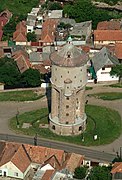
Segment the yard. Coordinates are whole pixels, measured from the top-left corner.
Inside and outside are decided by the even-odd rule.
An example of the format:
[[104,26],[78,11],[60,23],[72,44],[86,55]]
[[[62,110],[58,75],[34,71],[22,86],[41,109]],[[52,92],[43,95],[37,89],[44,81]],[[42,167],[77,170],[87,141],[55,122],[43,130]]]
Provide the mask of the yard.
[[[35,111],[27,112],[18,116],[19,128],[17,128],[17,122],[16,117],[12,118],[10,121],[10,128],[17,132],[32,136],[36,133],[41,137],[48,139],[50,139],[67,142],[75,144],[83,145],[88,146],[95,145],[106,144],[110,143],[120,136],[121,132],[122,132],[121,123],[121,118],[119,114],[115,111],[104,107],[89,105],[86,106],[87,120],[87,126],[86,130],[82,135],[74,136],[60,136],[53,133],[47,128],[39,127],[40,124],[44,125],[46,124],[47,126],[48,122],[48,112],[46,108],[41,109]],[[30,123],[31,127],[27,128],[22,128],[23,123]],[[97,135],[97,140],[93,140],[95,135]]]
[[29,90],[25,90],[27,91],[12,91],[4,92],[0,92],[0,101],[33,101],[41,98],[45,95],[43,94],[38,95],[35,91]]
[[113,100],[122,99],[122,93],[118,92],[108,92],[104,93],[100,93],[94,94],[89,94],[89,96],[92,96],[96,98],[104,100],[108,100],[112,101]]

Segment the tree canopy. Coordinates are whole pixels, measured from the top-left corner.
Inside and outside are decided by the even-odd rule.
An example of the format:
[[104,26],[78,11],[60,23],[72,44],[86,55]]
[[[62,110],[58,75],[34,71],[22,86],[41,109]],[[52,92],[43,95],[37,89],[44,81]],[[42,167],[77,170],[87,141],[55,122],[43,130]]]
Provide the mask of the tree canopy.
[[74,178],[81,179],[85,178],[86,176],[87,167],[77,167],[75,170],[74,174]]
[[64,10],[64,14],[68,16],[70,18],[72,18],[76,20],[76,22],[80,22],[92,20],[93,24],[93,28],[96,28],[97,24],[101,21],[108,20],[112,19],[112,17],[106,10],[102,10],[98,9],[92,4],[91,0],[76,0],[73,5],[71,4],[65,5],[63,9]]
[[41,85],[41,76],[39,71],[35,69],[31,69],[31,68],[27,70],[22,73],[21,79],[21,83],[26,87],[36,87]]
[[89,179],[90,180],[112,180],[112,177],[110,173],[111,169],[111,167],[109,167],[101,166],[103,167],[99,166],[95,166],[95,168],[94,166],[90,172]]
[[37,40],[37,38],[35,32],[28,32],[27,35],[27,40],[32,42],[36,42]]
[[17,86],[20,80],[20,77],[21,75],[17,67],[16,63],[13,59],[5,57],[3,58],[1,58],[0,61],[0,82],[4,83],[6,87],[7,86]]
[[112,76],[116,76],[119,77],[119,82],[122,83],[122,64],[118,64],[115,66],[113,66],[110,72],[111,77]]

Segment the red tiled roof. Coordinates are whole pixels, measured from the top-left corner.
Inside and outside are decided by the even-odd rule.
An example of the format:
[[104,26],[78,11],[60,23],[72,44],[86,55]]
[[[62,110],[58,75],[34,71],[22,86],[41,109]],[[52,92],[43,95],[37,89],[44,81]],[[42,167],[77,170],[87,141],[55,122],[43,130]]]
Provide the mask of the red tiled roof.
[[13,40],[17,42],[27,42],[27,38],[26,37],[27,33],[27,29],[26,26],[25,21],[21,21],[23,22],[19,22],[16,27],[16,30],[13,34]]
[[115,162],[111,171],[112,175],[113,174],[120,172],[122,173],[122,162]]
[[85,157],[79,154],[71,153],[70,157],[69,158],[66,162],[65,164],[65,168],[69,170],[70,172],[74,172],[75,168],[81,165],[82,162],[84,158]]
[[45,74],[49,72],[48,71],[43,64],[36,64],[32,66],[33,68],[38,70],[41,74]]
[[17,42],[27,42],[27,39],[25,33],[20,32],[16,31],[13,33],[13,40]]
[[122,59],[122,43],[116,43],[115,46],[115,54],[118,59]]
[[12,54],[12,56],[17,63],[17,65],[21,73],[22,73],[31,67],[31,64],[28,58],[28,57],[27,53],[21,50],[17,51]]
[[48,19],[43,23],[42,28],[41,40],[45,43],[50,43],[54,42],[55,38],[55,33],[57,25],[59,20],[55,19]]
[[48,159],[53,155],[55,155],[57,159],[59,162],[60,163],[62,163],[63,155],[64,155],[64,151],[62,150],[55,149],[44,147],[38,146],[34,146],[25,144],[25,146],[24,144],[26,150],[32,161],[32,162],[39,163],[39,164],[42,163]]
[[1,166],[11,161],[20,171],[24,173],[29,165],[30,165],[31,162],[23,146],[24,145],[22,145],[15,143],[9,143],[11,142],[7,143],[6,144],[3,151],[2,152],[2,153],[0,161],[0,166]]
[[94,30],[94,40],[97,41],[122,41],[122,31],[120,30]]
[[6,19],[10,19],[12,15],[12,13],[7,9],[3,11],[0,13],[0,16],[4,16],[8,18]]
[[42,178],[40,179],[43,180],[51,180],[52,175],[55,173],[55,170],[46,170]]
[[120,30],[120,22],[118,21],[113,21],[115,20],[111,21],[107,21],[99,22],[97,26],[97,30]]

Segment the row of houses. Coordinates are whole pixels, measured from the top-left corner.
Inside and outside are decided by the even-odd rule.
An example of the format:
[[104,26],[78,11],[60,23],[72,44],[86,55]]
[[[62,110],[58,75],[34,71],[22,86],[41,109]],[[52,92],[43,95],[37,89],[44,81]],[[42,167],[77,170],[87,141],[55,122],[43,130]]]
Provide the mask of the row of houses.
[[[35,146],[27,144],[23,144],[12,142],[10,142],[0,141],[0,176],[5,177],[3,178],[8,177],[14,179],[23,179],[42,180],[46,180],[69,179],[73,179],[74,172],[76,167],[82,166],[86,166],[91,169],[94,166],[109,166],[111,162],[100,162],[95,160],[91,160],[82,155],[74,153],[65,152],[64,150],[61,150],[50,148],[39,146]],[[116,162],[112,165],[112,169],[111,171],[113,179],[114,180],[118,179],[118,176],[121,180],[122,174],[122,162]]]

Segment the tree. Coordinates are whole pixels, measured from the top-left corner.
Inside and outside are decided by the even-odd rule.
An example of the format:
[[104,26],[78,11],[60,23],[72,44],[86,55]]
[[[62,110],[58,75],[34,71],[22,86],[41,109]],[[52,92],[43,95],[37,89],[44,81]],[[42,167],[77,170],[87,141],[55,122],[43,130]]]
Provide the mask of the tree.
[[48,9],[51,10],[61,10],[62,8],[61,4],[60,4],[56,2],[52,3],[49,3],[49,5]]
[[112,76],[114,75],[118,77],[119,77],[119,83],[122,83],[122,64],[118,64],[114,66],[113,66],[110,72],[111,77]]
[[77,167],[75,170],[74,174],[74,178],[81,179],[85,178],[86,176],[87,167]]
[[20,75],[21,77],[20,71],[19,71],[15,61],[14,60],[10,58],[4,57],[5,58],[1,58],[0,61],[0,82],[4,83],[6,87],[7,86],[14,86],[14,87],[18,86],[18,85],[20,81]]
[[36,42],[37,38],[35,32],[28,32],[27,35],[27,40],[29,41]]
[[111,167],[109,167],[101,166],[103,167],[99,166],[95,166],[95,168],[94,166],[90,172],[90,174],[88,178],[90,179],[88,180],[112,180],[112,177],[110,173],[111,169]]
[[24,86],[27,87],[36,87],[41,85],[41,75],[39,71],[35,69],[30,69],[32,68],[29,69],[22,73],[21,77],[21,81]]

